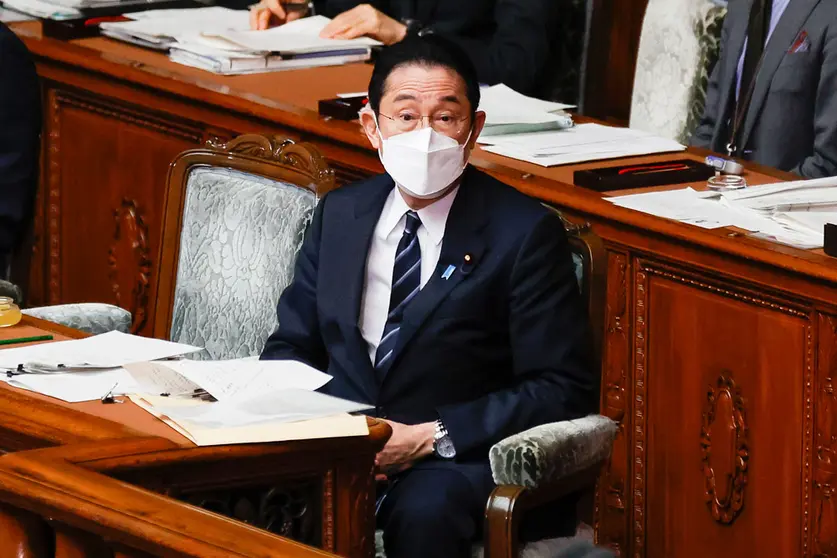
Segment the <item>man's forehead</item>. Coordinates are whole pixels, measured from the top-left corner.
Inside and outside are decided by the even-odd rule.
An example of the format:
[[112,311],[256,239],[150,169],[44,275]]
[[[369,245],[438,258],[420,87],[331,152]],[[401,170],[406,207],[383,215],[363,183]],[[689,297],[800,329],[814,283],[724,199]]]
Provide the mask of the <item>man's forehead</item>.
[[455,96],[462,99],[466,98],[466,88],[463,78],[449,68],[437,66],[429,67],[417,64],[411,64],[398,67],[390,73],[385,83],[384,97],[394,98],[400,96],[433,97],[431,98]]

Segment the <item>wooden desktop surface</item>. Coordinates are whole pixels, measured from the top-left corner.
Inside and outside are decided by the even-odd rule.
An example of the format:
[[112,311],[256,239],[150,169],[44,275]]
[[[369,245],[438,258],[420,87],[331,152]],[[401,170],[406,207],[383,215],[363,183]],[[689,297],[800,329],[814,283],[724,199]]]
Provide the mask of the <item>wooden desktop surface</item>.
[[[818,250],[802,250],[755,238],[730,228],[707,230],[614,206],[602,195],[571,184],[577,169],[684,158],[703,159],[705,151],[677,153],[545,168],[476,150],[471,163],[522,191],[557,207],[571,221],[591,230],[604,242],[605,289],[596,295],[603,299],[601,412],[620,423],[611,460],[599,483],[594,524],[599,541],[634,557],[772,556],[837,557],[837,472],[832,461],[837,448],[837,412],[832,381],[837,373],[837,264]],[[324,154],[341,184],[381,172],[381,165],[357,123],[322,119],[315,110],[318,100],[366,89],[371,67],[363,64],[245,76],[223,77],[173,64],[164,55],[98,37],[67,42],[42,37],[38,23],[13,24],[33,54],[43,83],[45,104],[44,163],[36,213],[29,295],[33,304],[85,301],[113,302],[132,311],[135,331],[147,333],[152,322],[158,274],[173,271],[158,269],[166,169],[178,152],[250,132],[313,143]],[[754,184],[791,179],[789,174],[748,164],[747,181]]]

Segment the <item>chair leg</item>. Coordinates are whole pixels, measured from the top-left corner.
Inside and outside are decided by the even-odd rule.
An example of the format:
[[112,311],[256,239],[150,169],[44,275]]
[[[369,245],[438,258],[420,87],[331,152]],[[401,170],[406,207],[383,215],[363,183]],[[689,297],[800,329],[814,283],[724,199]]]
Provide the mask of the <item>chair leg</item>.
[[527,489],[521,486],[511,485],[503,485],[495,487],[488,500],[485,513],[485,522],[484,545],[485,558],[517,558],[519,551],[519,526],[523,509],[521,501],[527,493]]

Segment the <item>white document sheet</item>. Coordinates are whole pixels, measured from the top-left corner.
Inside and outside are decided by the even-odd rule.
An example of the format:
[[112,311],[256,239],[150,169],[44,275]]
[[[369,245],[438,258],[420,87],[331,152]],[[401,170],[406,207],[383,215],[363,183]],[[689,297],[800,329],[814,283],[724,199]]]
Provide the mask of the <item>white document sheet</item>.
[[139,382],[142,378],[155,387],[172,381],[170,371],[187,381],[187,385],[170,385],[158,392],[181,393],[189,392],[198,387],[203,388],[219,401],[239,400],[257,397],[263,394],[289,389],[298,389],[312,391],[318,389],[331,380],[331,376],[300,362],[288,360],[276,360],[262,361],[250,358],[221,361],[199,361],[185,360],[135,364],[127,366]]
[[50,366],[62,365],[69,367],[88,365],[100,367],[120,367],[126,364],[173,357],[203,350],[197,347],[122,333],[117,331],[107,333],[77,340],[65,341],[8,349],[0,351],[0,368],[16,369],[19,364],[40,363]]
[[222,428],[246,426],[267,422],[295,422],[370,409],[370,405],[358,403],[303,389],[283,389],[248,398],[240,398],[187,406],[159,402],[155,407],[157,411],[175,421],[185,420],[189,423],[211,428]]
[[603,142],[593,145],[582,145],[575,147],[556,148],[553,153],[548,150],[537,151],[501,144],[483,146],[483,150],[500,155],[546,167],[600,160],[681,151],[686,150],[684,146],[672,140],[650,137],[640,137],[631,139],[609,142]]
[[293,21],[284,25],[261,31],[228,31],[219,33],[209,32],[203,32],[201,36],[219,40],[212,46],[234,50],[246,50],[251,52],[272,53],[306,53],[353,49],[381,45],[379,41],[366,37],[348,40],[323,39],[318,35],[331,20],[323,16],[312,16]]
[[72,403],[100,399],[110,392],[114,394],[122,394],[137,391],[137,385],[129,373],[123,367],[111,370],[46,374],[24,374],[7,377],[4,373],[0,376],[2,380],[12,386],[32,391]]

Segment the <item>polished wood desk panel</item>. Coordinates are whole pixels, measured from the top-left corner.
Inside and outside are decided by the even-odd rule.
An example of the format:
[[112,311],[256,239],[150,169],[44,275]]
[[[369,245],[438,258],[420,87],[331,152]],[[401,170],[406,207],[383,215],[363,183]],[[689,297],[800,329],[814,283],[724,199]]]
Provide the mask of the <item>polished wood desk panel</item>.
[[[189,549],[188,556],[266,556],[264,549],[272,543],[276,553],[292,556],[327,555],[273,536],[252,536],[252,529],[218,518],[210,518],[175,499],[342,555],[371,556],[374,549],[374,457],[389,436],[390,427],[370,418],[370,436],[200,448],[128,400],[118,405],[95,401],[71,404],[0,383],[0,455],[0,500],[0,556],[7,556],[9,547],[24,543],[10,533],[50,530],[40,517],[58,518],[60,533],[68,525],[111,542],[120,540],[132,548],[171,556],[174,548]],[[25,316],[21,324],[0,330],[0,340],[51,333],[56,341],[80,337],[85,334]],[[92,517],[105,512],[110,527],[104,531],[91,525]],[[164,520],[157,530],[140,516]],[[214,544],[225,550],[214,553],[205,550]],[[81,544],[73,534],[73,545]]]
[[[599,194],[572,186],[572,171],[601,163],[546,169],[477,151],[471,162],[521,190],[558,207],[574,222],[589,222],[605,243],[608,263],[602,375],[602,412],[621,422],[612,460],[599,485],[595,523],[598,539],[626,556],[661,558],[754,555],[781,556],[837,556],[837,510],[835,506],[837,427],[833,382],[837,367],[837,265],[820,251],[804,251],[757,239],[729,229],[705,230],[616,207]],[[137,331],[148,332],[155,293],[165,166],[184,147],[248,132],[275,133],[316,143],[343,183],[382,169],[356,122],[326,121],[315,114],[316,101],[340,92],[364,90],[371,68],[366,65],[223,78],[172,64],[162,55],[97,37],[68,43],[42,38],[36,23],[14,25],[35,56],[43,80],[47,114],[43,180],[36,219],[36,242],[30,290],[34,302],[104,300],[119,303],[135,313]],[[747,178],[753,184],[787,179],[784,173],[752,167]],[[671,153],[632,161],[671,160],[685,155]],[[692,150],[684,156],[700,159],[704,153]]]

